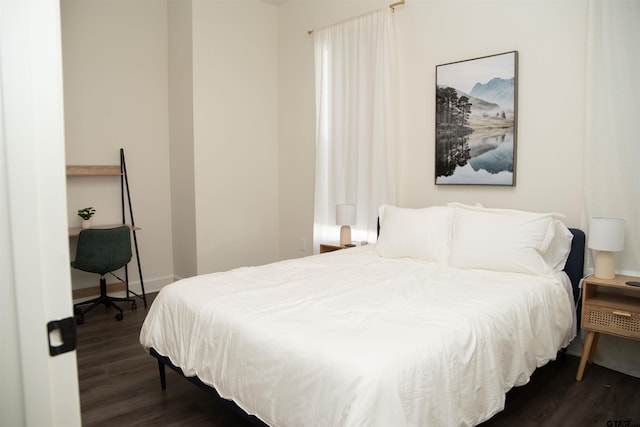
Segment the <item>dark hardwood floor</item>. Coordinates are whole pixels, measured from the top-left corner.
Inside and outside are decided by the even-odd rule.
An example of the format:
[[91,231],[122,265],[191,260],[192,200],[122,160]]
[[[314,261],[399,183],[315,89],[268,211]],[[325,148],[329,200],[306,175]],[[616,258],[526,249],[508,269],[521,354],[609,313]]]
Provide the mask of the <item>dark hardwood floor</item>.
[[[117,425],[122,426],[250,426],[249,422],[235,412],[223,401],[214,397],[167,369],[167,390],[161,392],[156,361],[144,351],[139,342],[138,336],[146,312],[140,302],[137,311],[129,311],[126,306],[124,321],[116,322],[114,310],[98,307],[85,316],[85,323],[78,326],[77,356],[83,426]],[[509,391],[505,410],[481,426],[485,427],[506,426],[640,426],[640,380],[596,365],[588,365],[582,383],[574,381],[579,359],[568,355],[563,361],[553,362],[535,372],[529,384]],[[148,294],[148,300],[152,301],[155,294]]]

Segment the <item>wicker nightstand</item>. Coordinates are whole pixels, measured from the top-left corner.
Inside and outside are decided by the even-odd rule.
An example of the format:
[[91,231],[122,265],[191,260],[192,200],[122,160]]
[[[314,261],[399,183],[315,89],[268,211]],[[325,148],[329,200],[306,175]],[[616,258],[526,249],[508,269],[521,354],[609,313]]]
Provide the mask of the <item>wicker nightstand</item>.
[[640,340],[640,287],[626,285],[626,281],[640,281],[638,277],[616,275],[615,279],[600,279],[590,276],[583,281],[582,318],[581,324],[582,328],[588,331],[576,377],[578,381],[582,380],[587,361],[592,363],[597,345],[599,334],[604,333],[630,339]]

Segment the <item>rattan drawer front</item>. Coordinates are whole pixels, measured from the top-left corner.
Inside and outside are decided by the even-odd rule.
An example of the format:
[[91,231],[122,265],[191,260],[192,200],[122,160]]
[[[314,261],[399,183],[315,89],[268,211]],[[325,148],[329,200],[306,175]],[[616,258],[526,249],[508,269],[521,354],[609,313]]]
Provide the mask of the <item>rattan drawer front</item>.
[[586,315],[583,321],[585,322],[585,328],[624,336],[633,338],[640,339],[640,313],[621,310],[609,309],[602,307],[595,307],[585,306]]

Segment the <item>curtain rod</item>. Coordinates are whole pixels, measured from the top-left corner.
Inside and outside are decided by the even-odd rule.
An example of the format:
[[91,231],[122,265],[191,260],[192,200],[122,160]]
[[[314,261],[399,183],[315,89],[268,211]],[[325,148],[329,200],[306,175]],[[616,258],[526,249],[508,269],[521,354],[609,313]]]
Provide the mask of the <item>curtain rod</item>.
[[[395,11],[395,7],[400,6],[405,4],[405,0],[400,0],[396,2],[389,5],[389,7],[393,14]],[[314,30],[308,30],[307,33],[309,35],[313,34]]]

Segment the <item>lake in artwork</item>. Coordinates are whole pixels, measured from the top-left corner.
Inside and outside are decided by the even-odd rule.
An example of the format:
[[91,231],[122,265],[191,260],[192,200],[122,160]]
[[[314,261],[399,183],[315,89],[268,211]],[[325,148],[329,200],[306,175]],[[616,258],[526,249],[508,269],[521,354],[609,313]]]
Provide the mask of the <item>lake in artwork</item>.
[[515,95],[516,91],[516,52],[509,53],[437,66],[436,109],[436,141],[435,180],[436,184],[462,184],[503,185],[510,186],[515,184],[514,168],[516,133]]

